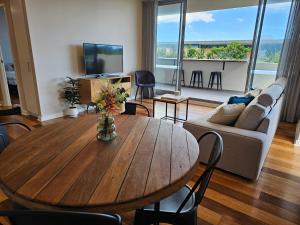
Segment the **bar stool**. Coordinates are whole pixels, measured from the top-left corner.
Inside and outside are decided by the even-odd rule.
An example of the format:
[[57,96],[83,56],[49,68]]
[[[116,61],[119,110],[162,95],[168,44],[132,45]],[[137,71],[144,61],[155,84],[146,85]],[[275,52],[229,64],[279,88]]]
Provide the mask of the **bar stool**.
[[[214,71],[212,72],[211,73],[209,81],[208,88],[213,88],[214,83],[215,84],[217,85],[217,90],[219,90],[219,87],[221,91],[222,89],[222,73],[218,71]],[[216,78],[216,84],[215,82],[215,76]]]
[[[195,87],[195,83],[197,80],[198,88],[200,87],[200,82],[201,84],[202,89],[203,87],[203,73],[200,69],[199,71],[192,71],[191,79],[190,80],[190,85],[188,86],[193,87]],[[193,86],[192,84],[193,82]]]
[[[181,80],[182,84],[183,82],[183,86],[185,86],[185,76],[183,68],[182,70],[179,71],[182,73]],[[176,85],[176,70],[174,70],[172,81],[172,85],[174,85],[174,82]]]

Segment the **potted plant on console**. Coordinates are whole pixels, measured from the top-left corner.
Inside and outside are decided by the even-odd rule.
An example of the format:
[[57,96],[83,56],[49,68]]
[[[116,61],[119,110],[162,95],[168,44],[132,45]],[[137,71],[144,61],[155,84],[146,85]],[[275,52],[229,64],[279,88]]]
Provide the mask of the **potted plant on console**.
[[64,97],[66,101],[69,105],[68,109],[65,110],[65,114],[71,117],[77,117],[78,115],[78,111],[77,106],[80,102],[79,85],[79,81],[70,77],[67,77],[66,85],[64,89]]

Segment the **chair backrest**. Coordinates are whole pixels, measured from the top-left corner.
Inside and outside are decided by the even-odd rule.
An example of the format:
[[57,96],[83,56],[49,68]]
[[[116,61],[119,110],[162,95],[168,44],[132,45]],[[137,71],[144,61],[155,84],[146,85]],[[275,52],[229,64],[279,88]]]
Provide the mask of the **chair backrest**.
[[[212,146],[211,153],[205,170],[196,182],[190,192],[185,199],[178,209],[177,213],[181,213],[180,212],[194,192],[195,192],[195,206],[199,205],[203,198],[211,177],[215,168],[221,157],[223,152],[223,142],[222,138],[217,132],[213,131],[211,131],[204,133],[198,140],[199,144],[206,139],[212,138],[210,139],[213,143],[208,146]],[[200,149],[200,151],[204,151],[203,150],[207,151],[209,149]]]
[[146,113],[147,111],[147,116],[150,117],[150,113],[149,109],[145,106],[141,104],[132,102],[126,102],[125,105],[125,112],[122,114],[132,115],[136,115],[136,111],[137,107],[141,107],[141,108],[145,109]]
[[136,71],[135,74],[135,80],[136,86],[139,86],[141,84],[155,84],[155,77],[152,72],[144,70],[140,70],[142,71]]
[[25,124],[18,122],[6,122],[4,123],[0,123],[0,153],[8,146],[10,142],[9,139],[5,126],[12,125],[16,125],[20,126],[29,131],[31,131],[30,127],[29,127]]
[[110,215],[90,213],[74,212],[52,211],[30,210],[14,210],[12,211],[0,211],[0,216],[9,218],[11,225],[71,225],[120,225],[122,224],[120,216],[116,215]]

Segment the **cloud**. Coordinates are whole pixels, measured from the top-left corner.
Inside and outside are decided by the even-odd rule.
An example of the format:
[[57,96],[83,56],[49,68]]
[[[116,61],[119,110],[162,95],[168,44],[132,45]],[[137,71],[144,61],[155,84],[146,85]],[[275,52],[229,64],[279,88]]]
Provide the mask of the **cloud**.
[[[215,19],[213,13],[207,12],[198,12],[194,13],[187,13],[186,16],[186,24],[188,25],[194,22],[201,22],[210,23],[215,21]],[[178,14],[173,14],[169,15],[166,15],[158,16],[158,23],[178,23],[180,18],[180,15]]]
[[237,21],[240,23],[244,22],[244,19],[242,18],[237,18]]
[[282,3],[275,3],[267,4],[266,9],[267,12],[269,10],[274,11],[285,11],[290,9],[291,3],[289,2],[284,2]]

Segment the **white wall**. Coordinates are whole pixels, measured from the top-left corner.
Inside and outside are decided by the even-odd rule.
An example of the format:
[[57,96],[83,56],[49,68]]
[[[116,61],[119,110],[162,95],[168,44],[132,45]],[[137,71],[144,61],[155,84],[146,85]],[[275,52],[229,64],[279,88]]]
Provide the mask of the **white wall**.
[[96,43],[119,44],[124,46],[124,73],[127,74],[139,69],[141,64],[141,0],[71,0],[25,0],[34,61],[41,111],[41,120],[62,116],[62,112],[65,106],[60,96],[61,86],[66,76],[79,76],[83,74],[82,57],[82,42]]
[[[191,74],[193,70],[202,70],[203,72],[204,87],[207,87],[209,81],[210,73],[213,71],[222,71],[222,82],[224,90],[243,91],[245,90],[245,85],[247,80],[247,76],[248,62],[226,62],[224,72],[222,69],[224,63],[218,62],[209,61],[191,60],[183,60],[183,67],[185,74],[185,81],[186,85],[189,85]],[[166,83],[171,83],[172,79],[173,71],[164,69],[157,69],[155,74],[157,82]]]

